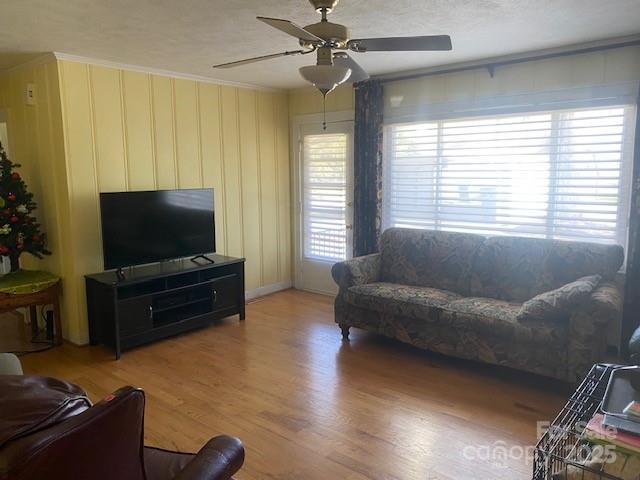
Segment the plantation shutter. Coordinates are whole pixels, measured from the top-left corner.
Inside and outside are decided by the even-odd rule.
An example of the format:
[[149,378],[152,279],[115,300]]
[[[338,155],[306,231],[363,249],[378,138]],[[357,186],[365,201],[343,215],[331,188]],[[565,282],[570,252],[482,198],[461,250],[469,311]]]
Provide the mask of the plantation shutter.
[[303,140],[303,191],[304,225],[303,240],[304,256],[308,258],[332,261],[338,261],[346,259],[347,234],[346,229],[347,177],[348,135],[343,133],[330,134],[306,135]]
[[383,222],[386,227],[393,226],[467,232],[491,235],[500,234],[626,244],[633,140],[632,125],[635,106],[593,108],[390,125],[386,127]]

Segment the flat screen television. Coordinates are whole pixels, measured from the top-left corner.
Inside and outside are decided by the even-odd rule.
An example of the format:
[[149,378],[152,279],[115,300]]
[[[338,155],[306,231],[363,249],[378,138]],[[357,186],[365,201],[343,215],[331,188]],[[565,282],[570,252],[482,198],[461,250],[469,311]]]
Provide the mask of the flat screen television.
[[100,193],[100,202],[104,264],[105,269],[114,269],[215,252],[214,192],[211,188],[105,193]]

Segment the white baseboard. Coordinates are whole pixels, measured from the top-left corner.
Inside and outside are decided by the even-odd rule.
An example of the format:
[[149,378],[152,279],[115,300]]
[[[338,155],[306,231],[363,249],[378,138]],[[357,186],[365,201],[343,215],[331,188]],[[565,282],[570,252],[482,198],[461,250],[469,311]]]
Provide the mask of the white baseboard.
[[292,281],[285,281],[260,287],[250,290],[245,291],[245,299],[248,300],[254,299],[263,296],[283,290],[288,289],[292,287]]
[[295,288],[299,290],[322,295],[334,297],[336,296],[338,292],[337,287],[335,291],[330,291],[315,289],[303,287],[296,286],[293,288]]

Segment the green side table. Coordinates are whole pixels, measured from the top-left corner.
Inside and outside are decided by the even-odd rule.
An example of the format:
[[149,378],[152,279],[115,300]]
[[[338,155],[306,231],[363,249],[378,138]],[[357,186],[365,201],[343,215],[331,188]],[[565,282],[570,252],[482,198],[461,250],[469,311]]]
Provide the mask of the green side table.
[[60,305],[61,285],[60,278],[48,272],[32,270],[19,270],[0,277],[0,313],[12,311],[18,308],[29,307],[32,328],[32,332],[37,333],[37,305],[52,305],[54,314],[54,340],[59,346],[62,342],[62,333],[60,311]]

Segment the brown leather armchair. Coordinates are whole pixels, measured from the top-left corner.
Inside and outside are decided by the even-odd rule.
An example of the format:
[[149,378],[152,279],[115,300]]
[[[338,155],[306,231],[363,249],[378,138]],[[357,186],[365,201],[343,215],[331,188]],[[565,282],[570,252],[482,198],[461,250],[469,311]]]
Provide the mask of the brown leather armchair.
[[229,480],[242,466],[244,459],[244,448],[238,439],[227,436],[218,436],[206,443],[196,455],[143,446],[145,396],[142,390],[130,386],[124,387],[92,406],[85,392],[75,385],[49,377],[0,375],[0,480],[20,480],[46,478],[50,480],[67,479],[118,480]]

